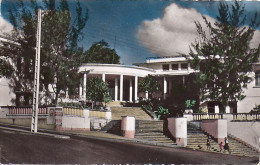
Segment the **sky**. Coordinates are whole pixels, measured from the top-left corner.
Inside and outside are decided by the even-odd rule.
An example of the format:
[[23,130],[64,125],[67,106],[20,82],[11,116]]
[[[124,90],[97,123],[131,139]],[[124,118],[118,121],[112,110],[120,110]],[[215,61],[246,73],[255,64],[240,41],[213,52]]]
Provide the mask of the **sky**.
[[[81,5],[89,10],[89,18],[84,31],[84,37],[78,45],[83,46],[86,51],[94,42],[105,40],[109,44],[111,48],[115,48],[116,51],[121,58],[121,64],[130,65],[134,63],[143,63],[147,57],[170,56],[175,56],[181,53],[188,54],[190,45],[198,35],[197,34],[194,21],[198,21],[202,22],[202,14],[206,16],[208,20],[213,21],[216,19],[217,13],[218,1],[189,1],[167,0],[81,0]],[[250,18],[257,10],[260,17],[260,1],[244,1],[246,15]],[[2,0],[1,7],[2,18],[8,21],[8,8],[14,6],[16,0]],[[253,47],[260,43],[260,27],[256,32],[251,45]],[[72,15],[75,4],[75,0],[69,0],[71,7]],[[228,4],[233,4],[233,1],[227,1]]]

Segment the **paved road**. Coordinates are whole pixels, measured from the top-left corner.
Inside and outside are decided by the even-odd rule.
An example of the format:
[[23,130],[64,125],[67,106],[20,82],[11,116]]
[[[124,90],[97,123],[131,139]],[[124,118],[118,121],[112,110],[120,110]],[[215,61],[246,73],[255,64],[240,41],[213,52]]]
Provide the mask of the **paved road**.
[[248,164],[255,164],[258,162],[256,158],[241,157],[212,153],[203,152],[177,148],[152,146],[127,142],[121,142],[101,140],[90,138],[74,136],[68,139],[55,138],[51,136],[35,135],[28,133],[5,130],[0,128],[1,163],[40,163],[49,164],[56,163],[63,164],[61,163],[73,164],[77,163],[84,164],[88,164],[93,163],[97,164],[126,163],[142,164],[147,163],[173,163],[178,164],[182,163],[187,164],[199,164],[203,163],[212,164],[241,164],[239,163]]

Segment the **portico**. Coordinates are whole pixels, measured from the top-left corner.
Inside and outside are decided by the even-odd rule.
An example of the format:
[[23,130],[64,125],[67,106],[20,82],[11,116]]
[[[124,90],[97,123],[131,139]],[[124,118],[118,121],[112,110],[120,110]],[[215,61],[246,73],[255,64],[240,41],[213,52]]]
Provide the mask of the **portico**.
[[117,101],[127,101],[132,102],[137,101],[139,96],[138,85],[139,81],[141,81],[146,75],[155,73],[153,69],[146,68],[134,66],[129,66],[113,64],[83,64],[79,69],[79,73],[83,73],[82,79],[83,79],[82,83],[79,88],[79,94],[81,99],[86,100],[86,88],[87,80],[92,77],[99,77],[108,84],[108,86],[110,90],[110,94],[112,98],[112,100]]

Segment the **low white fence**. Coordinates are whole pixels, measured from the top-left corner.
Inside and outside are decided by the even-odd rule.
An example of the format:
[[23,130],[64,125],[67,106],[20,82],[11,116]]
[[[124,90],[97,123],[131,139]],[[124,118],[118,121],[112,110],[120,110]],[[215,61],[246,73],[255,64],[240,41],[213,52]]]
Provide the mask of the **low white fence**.
[[244,113],[225,114],[217,113],[216,114],[214,113],[200,114],[195,113],[191,114],[184,114],[184,118],[185,116],[188,120],[189,121],[200,121],[206,119],[226,119],[236,121],[260,121],[260,114]]

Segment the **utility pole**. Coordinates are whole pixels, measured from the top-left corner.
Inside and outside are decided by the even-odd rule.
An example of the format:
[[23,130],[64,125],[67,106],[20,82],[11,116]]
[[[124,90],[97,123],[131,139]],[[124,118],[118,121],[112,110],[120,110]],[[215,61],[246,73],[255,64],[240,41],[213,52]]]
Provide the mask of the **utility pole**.
[[38,12],[37,33],[36,52],[35,63],[35,69],[34,80],[33,97],[32,115],[31,128],[31,132],[37,133],[38,123],[38,109],[39,91],[39,86],[40,66],[40,57],[41,33],[41,9],[39,9]]

